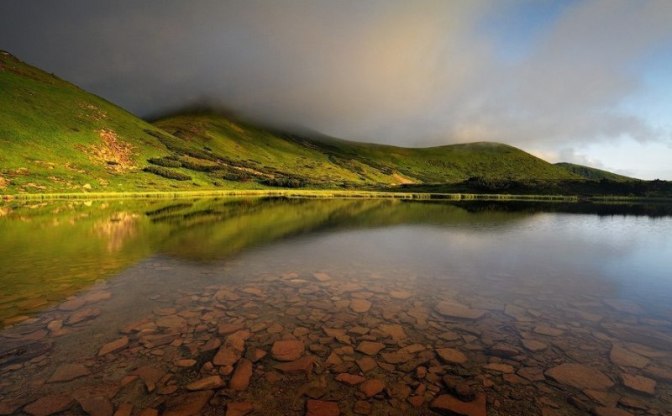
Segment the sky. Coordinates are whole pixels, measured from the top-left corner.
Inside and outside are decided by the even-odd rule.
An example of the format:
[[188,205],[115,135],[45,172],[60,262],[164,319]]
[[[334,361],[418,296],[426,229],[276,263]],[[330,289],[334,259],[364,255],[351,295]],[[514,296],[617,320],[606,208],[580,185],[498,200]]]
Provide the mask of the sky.
[[308,129],[347,139],[407,146],[429,146],[476,141],[496,141],[514,145],[552,162],[574,162],[646,179],[672,179],[672,0],[476,0],[428,1],[214,0],[59,0],[1,0],[0,5],[0,48],[101,96],[144,118],[151,118],[199,104],[225,108],[245,117],[286,128]]

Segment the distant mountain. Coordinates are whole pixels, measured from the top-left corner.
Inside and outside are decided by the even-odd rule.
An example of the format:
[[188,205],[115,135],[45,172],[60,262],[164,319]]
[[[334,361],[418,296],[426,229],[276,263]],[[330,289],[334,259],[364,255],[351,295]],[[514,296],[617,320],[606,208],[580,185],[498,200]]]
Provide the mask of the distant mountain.
[[471,183],[593,181],[604,178],[612,180],[630,180],[625,177],[577,165],[551,164],[512,146],[486,142],[423,148],[406,148],[348,141],[306,131],[300,134],[273,129],[238,121],[224,115],[209,113],[177,114],[151,124],[108,102],[50,74],[22,62],[5,51],[0,54],[0,194],[99,191],[111,192],[153,190],[240,189],[276,187],[394,189],[400,186]]

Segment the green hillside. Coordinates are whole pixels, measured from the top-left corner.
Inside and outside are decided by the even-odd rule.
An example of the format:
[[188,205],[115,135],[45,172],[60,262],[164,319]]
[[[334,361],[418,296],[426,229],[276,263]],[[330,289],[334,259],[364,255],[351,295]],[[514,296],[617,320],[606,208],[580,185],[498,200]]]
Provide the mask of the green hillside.
[[476,143],[424,148],[407,148],[361,143],[319,136],[315,138],[275,131],[233,121],[222,116],[207,114],[177,116],[155,122],[156,126],[182,140],[174,150],[178,153],[197,151],[208,153],[189,162],[206,164],[205,160],[215,164],[210,167],[215,176],[222,175],[226,178],[279,186],[329,187],[334,186],[357,187],[426,183],[460,182],[474,176],[510,180],[522,180],[536,178],[549,180],[578,179],[576,175],[562,168],[553,165],[511,146],[495,143]]
[[[0,194],[97,191],[108,192],[203,189],[213,185],[208,175],[190,175],[187,169],[176,169],[184,177],[194,176],[189,180],[176,180],[145,171],[151,159],[171,154],[164,142],[179,141],[123,109],[74,85],[18,60],[9,53],[0,51]],[[228,187],[243,186],[232,182]]]
[[636,179],[607,171],[582,165],[562,162],[563,163],[556,163],[555,165],[563,168],[583,178],[594,181],[607,180],[620,182],[624,182],[636,180]]
[[278,187],[375,189],[426,184],[458,184],[476,178],[485,181],[545,181],[584,180],[587,171],[548,163],[512,146],[485,142],[425,148],[405,148],[348,141],[315,134],[297,135],[241,122],[216,114],[184,114],[163,119],[151,124],[108,102],[50,74],[22,62],[6,52],[0,53],[0,194],[64,192],[122,192],[127,191],[264,188]]

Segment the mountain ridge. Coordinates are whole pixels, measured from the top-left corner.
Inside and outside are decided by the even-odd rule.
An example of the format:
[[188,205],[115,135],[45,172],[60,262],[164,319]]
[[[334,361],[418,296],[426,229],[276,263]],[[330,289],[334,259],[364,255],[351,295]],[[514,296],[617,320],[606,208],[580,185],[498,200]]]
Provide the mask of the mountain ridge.
[[625,178],[615,174],[577,165],[552,164],[511,145],[489,141],[417,148],[358,142],[310,132],[290,132],[258,125],[209,112],[173,115],[150,123],[111,103],[55,76],[23,62],[7,52],[0,51],[0,114],[0,194],[97,191],[118,192],[159,190],[256,189],[282,187],[368,189],[392,189],[412,185],[465,183],[476,178],[486,181],[594,181],[598,170],[601,179]]

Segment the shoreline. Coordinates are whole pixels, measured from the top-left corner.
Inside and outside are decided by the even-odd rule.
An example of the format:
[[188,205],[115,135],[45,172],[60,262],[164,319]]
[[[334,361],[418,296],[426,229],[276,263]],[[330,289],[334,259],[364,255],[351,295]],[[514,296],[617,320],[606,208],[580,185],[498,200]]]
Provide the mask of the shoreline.
[[672,198],[668,197],[601,196],[554,195],[496,194],[460,193],[404,192],[371,191],[361,190],[314,190],[281,189],[277,190],[221,190],[199,191],[157,191],[107,192],[54,193],[16,194],[0,194],[0,201],[70,200],[136,199],[175,199],[217,197],[275,197],[314,198],[391,199],[435,200],[466,201],[522,201],[555,202],[595,202],[599,203],[620,202],[647,202],[672,203]]

